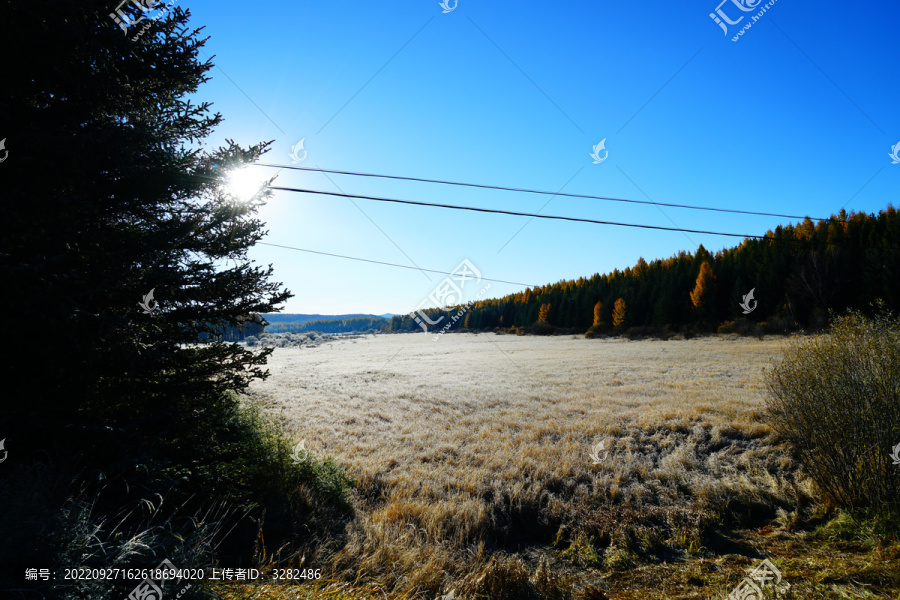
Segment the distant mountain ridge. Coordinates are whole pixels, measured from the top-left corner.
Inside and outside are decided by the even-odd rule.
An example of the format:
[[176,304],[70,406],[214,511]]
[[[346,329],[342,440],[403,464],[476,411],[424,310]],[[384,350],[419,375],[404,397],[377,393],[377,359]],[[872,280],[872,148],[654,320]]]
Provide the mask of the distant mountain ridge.
[[270,313],[262,315],[271,325],[291,323],[300,324],[312,321],[336,321],[359,318],[389,318],[394,315],[354,314],[333,315],[311,314],[303,314]]

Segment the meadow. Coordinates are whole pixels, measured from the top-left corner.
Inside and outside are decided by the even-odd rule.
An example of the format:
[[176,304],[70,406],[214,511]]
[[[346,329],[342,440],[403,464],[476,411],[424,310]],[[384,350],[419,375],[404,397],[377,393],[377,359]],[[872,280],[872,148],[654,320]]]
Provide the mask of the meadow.
[[766,555],[792,584],[791,597],[892,598],[900,587],[896,570],[900,550],[841,536],[840,526],[821,518],[813,488],[765,420],[765,374],[789,341],[724,336],[664,341],[475,334],[425,335],[374,335],[311,346],[277,348],[269,362],[270,378],[251,387],[270,414],[283,417],[296,441],[315,456],[332,456],[357,480],[353,495],[355,516],[343,535],[305,558],[306,568],[321,568],[330,581],[347,581],[380,590],[378,597],[530,598],[722,598]]

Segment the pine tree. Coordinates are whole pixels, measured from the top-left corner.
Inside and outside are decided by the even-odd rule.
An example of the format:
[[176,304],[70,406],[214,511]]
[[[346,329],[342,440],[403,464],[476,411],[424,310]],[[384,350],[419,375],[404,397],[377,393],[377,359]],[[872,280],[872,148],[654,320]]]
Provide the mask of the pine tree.
[[28,52],[19,57],[18,68],[6,72],[0,115],[0,135],[17,147],[3,166],[3,200],[0,211],[4,234],[0,240],[0,276],[7,287],[0,296],[0,310],[17,317],[10,333],[17,342],[17,353],[4,363],[6,395],[19,400],[3,416],[55,424],[123,425],[127,419],[141,419],[143,433],[172,431],[232,404],[225,391],[245,389],[252,379],[262,377],[268,351],[256,354],[232,343],[197,344],[204,339],[217,340],[258,313],[272,312],[291,294],[270,280],[272,269],[253,265],[246,253],[266,233],[255,215],[268,193],[238,200],[227,193],[226,172],[257,160],[269,143],[243,148],[232,142],[208,153],[197,148],[223,119],[193,98],[214,65],[198,57],[205,42],[189,26],[187,11],[175,6],[134,42],[109,17],[111,5],[91,0],[74,11],[68,2],[49,0],[46,4],[7,3],[3,11],[4,42],[23,47],[31,44],[30,26],[40,22],[42,33],[67,50],[63,52]]
[[613,326],[617,328],[623,327],[626,321],[627,315],[627,306],[624,298],[618,298],[614,304],[612,319],[613,319]]

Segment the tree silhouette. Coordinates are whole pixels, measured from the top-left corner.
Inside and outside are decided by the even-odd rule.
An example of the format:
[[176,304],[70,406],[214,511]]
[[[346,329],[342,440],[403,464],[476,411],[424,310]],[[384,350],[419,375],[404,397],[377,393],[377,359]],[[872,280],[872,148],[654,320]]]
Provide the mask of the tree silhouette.
[[[164,432],[209,413],[227,390],[240,390],[260,376],[268,351],[255,354],[234,344],[196,342],[220,339],[261,312],[271,312],[291,294],[270,280],[272,269],[251,264],[246,251],[266,233],[255,215],[267,194],[236,200],[225,191],[226,172],[257,160],[269,143],[261,143],[245,149],[232,142],[208,154],[198,148],[223,118],[191,99],[214,65],[197,57],[205,41],[187,28],[188,12],[176,6],[134,42],[110,18],[107,3],[89,2],[74,10],[65,2],[50,0],[45,4],[13,3],[4,8],[4,41],[28,46],[28,24],[42,23],[42,33],[67,48],[66,52],[27,52],[18,57],[19,68],[7,73],[0,115],[0,130],[17,149],[3,167],[4,200],[0,208],[4,231],[0,245],[0,274],[8,288],[0,297],[4,314],[16,315],[11,330],[19,351],[5,363],[7,392],[29,401],[14,403],[5,416],[40,417],[44,422],[122,424],[140,419],[145,431]],[[137,305],[153,289],[150,313]]]

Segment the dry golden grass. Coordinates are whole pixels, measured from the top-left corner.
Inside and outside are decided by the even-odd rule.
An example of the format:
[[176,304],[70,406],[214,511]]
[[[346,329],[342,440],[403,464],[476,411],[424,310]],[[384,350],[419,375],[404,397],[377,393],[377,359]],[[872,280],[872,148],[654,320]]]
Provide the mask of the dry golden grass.
[[[398,594],[432,598],[456,589],[458,598],[570,597],[605,574],[658,563],[729,553],[717,546],[715,529],[724,523],[757,523],[808,496],[809,487],[761,417],[765,400],[763,374],[787,341],[721,337],[676,341],[587,340],[581,337],[531,337],[487,334],[417,335],[406,334],[340,341],[314,348],[278,348],[269,361],[272,376],[252,389],[266,399],[267,409],[287,418],[296,436],[312,453],[334,456],[357,479],[356,516],[329,565],[308,565]],[[609,453],[598,465],[589,457],[593,446],[603,440]]]

